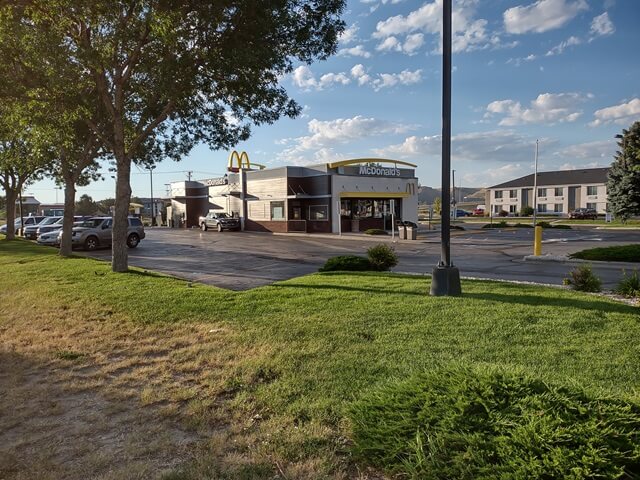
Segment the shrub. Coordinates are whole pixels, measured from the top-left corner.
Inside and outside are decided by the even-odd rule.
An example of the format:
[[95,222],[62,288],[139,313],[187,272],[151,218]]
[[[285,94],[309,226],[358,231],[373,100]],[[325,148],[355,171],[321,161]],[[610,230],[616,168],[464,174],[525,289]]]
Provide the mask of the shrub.
[[506,217],[510,214],[507,211],[503,210],[501,210],[498,215],[501,217]]
[[614,292],[620,295],[627,297],[640,297],[640,277],[638,276],[638,272],[636,269],[631,275],[627,275],[625,271],[623,271],[623,277],[616,287]]
[[585,250],[572,254],[570,258],[578,258],[588,260],[611,261],[640,262],[640,244],[632,244],[628,245],[624,245],[608,247],[601,247]]
[[476,479],[557,478],[636,478],[640,473],[640,405],[620,400],[594,397],[575,387],[554,385],[516,372],[458,367],[438,370],[393,383],[373,391],[350,407],[355,455],[401,478],[451,479],[458,478]]
[[366,229],[364,233],[368,235],[386,235],[388,234],[385,230],[379,229]]
[[369,260],[365,257],[352,255],[346,255],[344,256],[338,256],[330,258],[327,260],[323,267],[319,269],[320,272],[337,271],[365,271],[374,269]]
[[522,207],[520,212],[520,216],[526,217],[527,216],[532,216],[534,212],[534,209],[530,206],[526,206]]
[[582,265],[569,272],[569,277],[564,279],[563,280],[563,284],[571,286],[575,290],[587,292],[599,292],[601,289],[601,281],[593,272],[590,265]]
[[533,228],[533,226],[531,224],[517,223],[513,225],[513,227],[518,228]]
[[545,229],[571,229],[571,225],[553,224],[549,223],[551,222],[544,221],[540,221],[535,224],[538,226],[540,226]]
[[465,228],[459,225],[450,225],[450,230],[460,230],[464,231],[465,229]]
[[508,225],[506,221],[502,220],[502,221],[495,223],[486,224],[482,227],[483,229],[498,228],[506,228]]
[[367,252],[369,261],[375,270],[382,271],[386,271],[398,264],[398,257],[393,248],[385,244],[379,244],[368,249]]

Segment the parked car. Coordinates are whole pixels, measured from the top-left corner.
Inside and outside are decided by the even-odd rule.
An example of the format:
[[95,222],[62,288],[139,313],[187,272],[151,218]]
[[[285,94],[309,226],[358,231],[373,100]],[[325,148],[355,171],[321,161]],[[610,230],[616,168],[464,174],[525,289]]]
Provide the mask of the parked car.
[[485,212],[486,211],[482,208],[477,208],[473,210],[472,215],[475,216],[484,216]]
[[[24,222],[24,226],[30,226],[35,225],[40,222],[46,217],[43,216],[23,216]],[[18,234],[21,227],[21,218],[19,217],[14,220],[14,228],[15,234]],[[7,224],[0,226],[0,233],[5,234],[7,233]]]
[[587,208],[578,208],[569,213],[569,219],[589,219],[596,220],[598,217],[597,211],[595,209]]
[[225,213],[210,212],[205,216],[199,217],[199,224],[202,230],[206,231],[210,228],[215,228],[218,232],[222,232],[224,230],[240,230],[240,219],[232,217]]
[[[94,250],[101,246],[109,246],[112,242],[112,233],[113,221],[111,217],[93,217],[74,226],[72,233],[72,246],[76,247],[80,246],[89,251]],[[141,240],[145,238],[145,234],[144,227],[140,219],[136,217],[128,217],[127,246],[130,248],[136,248]],[[57,234],[61,237],[62,231]],[[61,238],[57,240],[60,242]]]
[[52,225],[56,223],[62,217],[54,216],[49,216],[51,217],[46,217],[40,222],[34,225],[30,225],[25,227],[24,232],[24,237],[28,239],[33,240],[37,239],[38,235],[38,228],[48,225]]
[[41,245],[54,246],[59,246],[59,235],[61,231],[59,228],[55,230],[46,232],[37,236],[37,243]]
[[[63,217],[55,217],[58,219],[54,222],[46,225],[42,225],[38,227],[36,235],[38,237],[43,234],[53,232],[57,232],[61,230],[63,226]],[[74,225],[79,222],[91,217],[78,216],[74,216]]]
[[450,215],[453,217],[455,211],[455,217],[458,218],[469,216],[471,216],[471,213],[467,211],[461,209],[457,209],[455,210],[451,210],[451,211]]

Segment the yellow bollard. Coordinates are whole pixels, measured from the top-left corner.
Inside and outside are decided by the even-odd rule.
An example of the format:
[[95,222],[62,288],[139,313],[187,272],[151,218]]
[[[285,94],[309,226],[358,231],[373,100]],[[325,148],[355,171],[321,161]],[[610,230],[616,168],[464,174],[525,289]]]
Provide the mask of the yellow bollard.
[[542,230],[543,230],[541,226],[535,226],[534,243],[534,256],[540,256],[542,253]]

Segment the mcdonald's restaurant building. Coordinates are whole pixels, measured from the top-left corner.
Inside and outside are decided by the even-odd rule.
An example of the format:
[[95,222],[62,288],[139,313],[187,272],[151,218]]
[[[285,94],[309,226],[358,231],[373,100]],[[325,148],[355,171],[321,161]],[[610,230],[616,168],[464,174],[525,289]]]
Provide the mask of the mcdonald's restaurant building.
[[227,174],[222,177],[195,181],[175,182],[171,184],[171,212],[169,216],[174,227],[199,227],[198,219],[210,211],[226,213],[240,218],[243,229],[248,231],[326,233],[356,232],[374,229],[391,230],[394,220],[417,221],[418,193],[418,180],[415,175],[415,165],[398,160],[378,159],[363,159],[347,160],[311,166],[286,166],[266,169],[261,165],[251,164],[243,151],[243,158],[234,167],[232,153]]

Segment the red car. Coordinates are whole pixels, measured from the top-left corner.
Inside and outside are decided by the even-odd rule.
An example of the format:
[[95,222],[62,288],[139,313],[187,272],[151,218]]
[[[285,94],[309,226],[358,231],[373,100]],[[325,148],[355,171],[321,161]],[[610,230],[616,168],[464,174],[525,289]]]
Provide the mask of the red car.
[[473,216],[484,216],[485,210],[481,208],[477,208],[472,211]]

